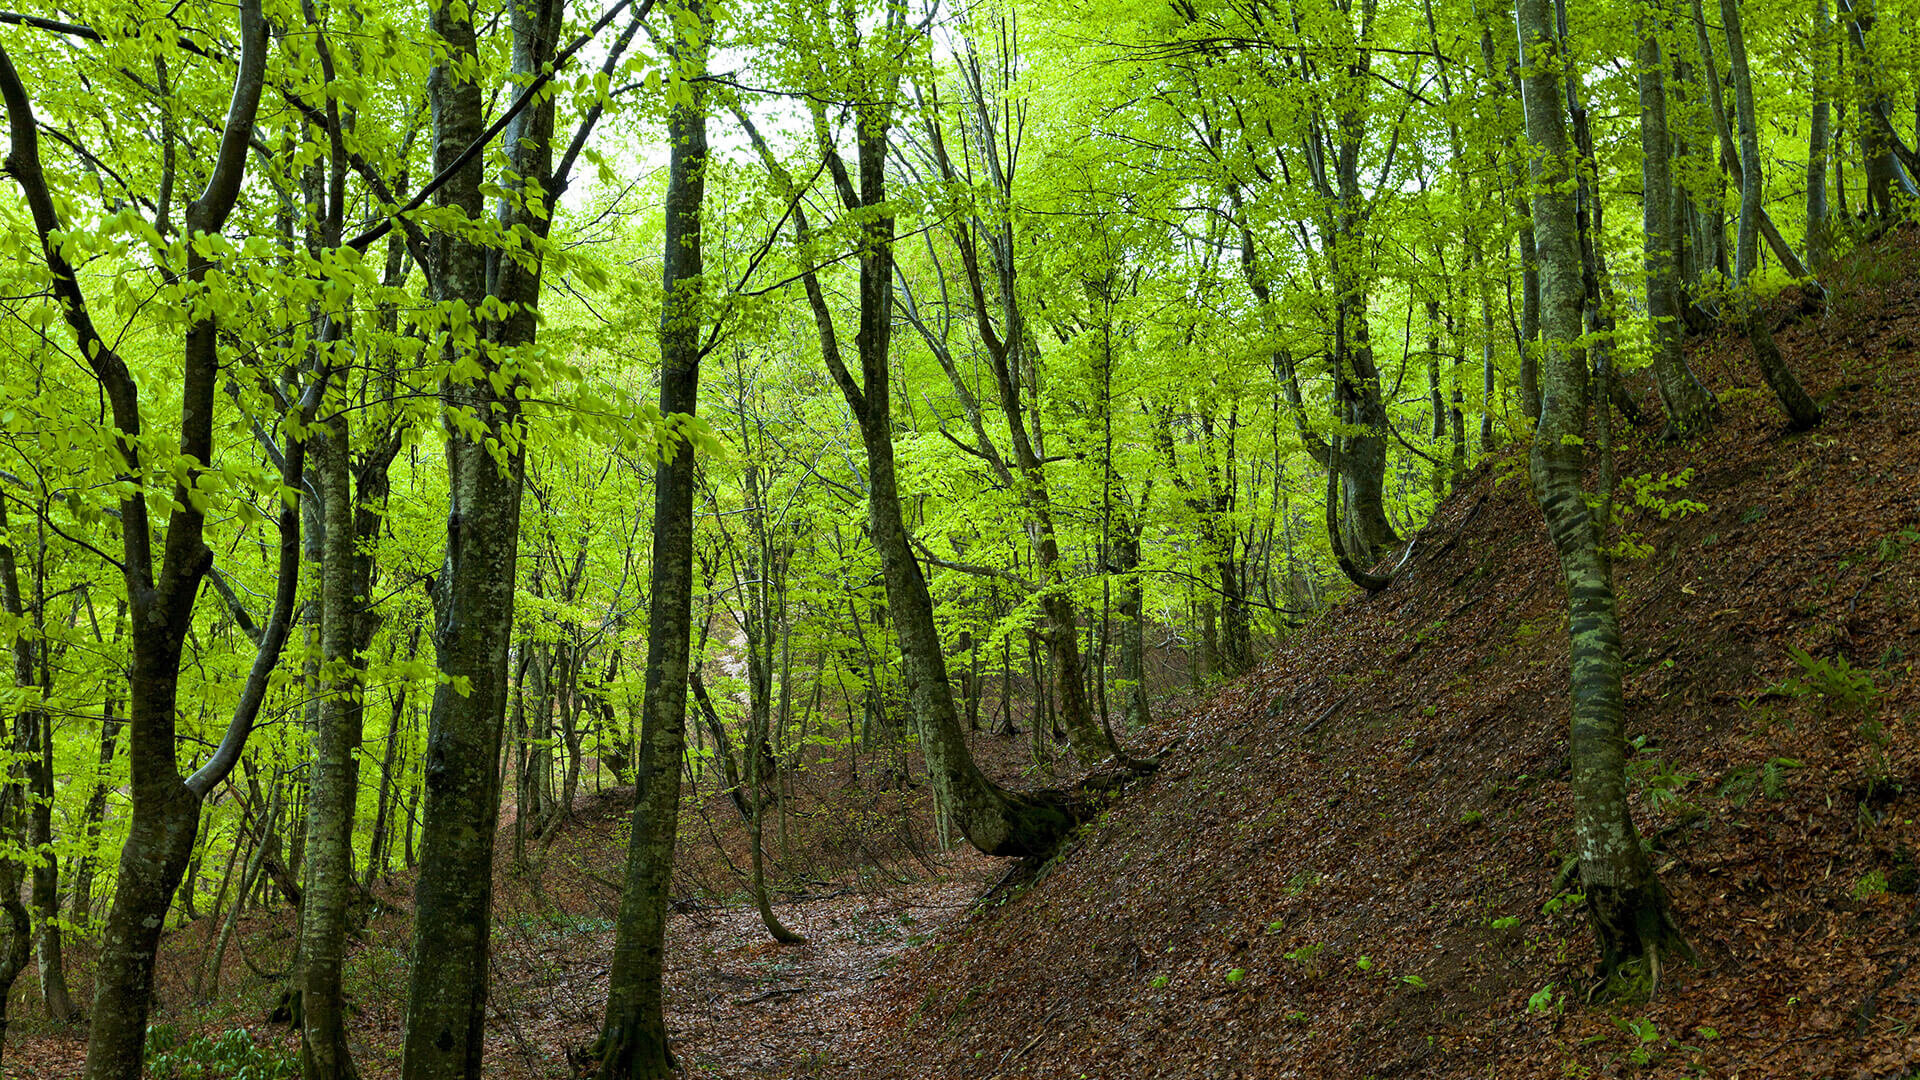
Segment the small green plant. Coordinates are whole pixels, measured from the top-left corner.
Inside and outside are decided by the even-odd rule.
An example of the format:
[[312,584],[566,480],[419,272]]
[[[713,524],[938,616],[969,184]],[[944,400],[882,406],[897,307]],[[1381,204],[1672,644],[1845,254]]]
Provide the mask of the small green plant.
[[1149,983],[1150,988],[1155,989],[1165,989],[1170,983],[1170,977],[1164,974],[1160,974],[1153,977]]
[[1367,972],[1371,970],[1373,965],[1370,956],[1362,955],[1355,961],[1355,965],[1361,972]]
[[1518,923],[1518,918],[1511,916],[1494,918],[1490,923],[1491,928],[1498,931],[1502,931],[1514,928]]
[[1586,898],[1583,892],[1569,890],[1558,893],[1544,904],[1542,908],[1543,915],[1553,916],[1565,911],[1575,910],[1585,902]]
[[1482,812],[1477,810],[1469,810],[1462,813],[1460,817],[1460,822],[1464,825],[1472,826],[1482,823],[1484,816]]
[[1299,947],[1284,954],[1286,959],[1294,963],[1309,978],[1319,978],[1323,973],[1321,958],[1325,948],[1324,943],[1311,943]]
[[1421,976],[1411,974],[1402,976],[1399,981],[1405,985],[1416,990],[1423,990],[1427,988],[1427,984]]
[[1614,1024],[1635,1038],[1636,1044],[1628,1050],[1628,1059],[1636,1066],[1650,1065],[1658,1055],[1658,1044],[1662,1038],[1656,1024],[1645,1016],[1626,1019],[1614,1018]]
[[237,1027],[217,1036],[202,1034],[183,1039],[171,1025],[160,1024],[149,1027],[146,1053],[148,1074],[155,1080],[289,1080],[301,1074],[297,1053],[267,1044],[256,1043],[250,1033]]
[[1831,660],[1817,658],[1796,647],[1789,647],[1788,652],[1801,671],[1781,684],[1781,689],[1788,694],[1817,697],[1826,710],[1860,714],[1870,711],[1877,702],[1880,692],[1870,672],[1854,668],[1844,655],[1837,655]]
[[[1657,516],[1662,521],[1709,509],[1706,504],[1671,494],[1685,488],[1693,476],[1693,469],[1689,467],[1676,473],[1646,474],[1622,477],[1618,489],[1620,506],[1633,512],[1636,517],[1647,520]],[[1609,550],[1614,557],[1622,559],[1643,559],[1653,555],[1654,547],[1646,541],[1644,532],[1623,529],[1619,539]]]
[[1805,767],[1800,761],[1791,758],[1776,757],[1758,766],[1741,766],[1731,771],[1718,787],[1718,794],[1733,801],[1736,806],[1743,807],[1757,794],[1776,800],[1784,797],[1786,790],[1785,778],[1786,770]]
[[1631,744],[1637,755],[1645,755],[1630,762],[1627,769],[1629,778],[1638,785],[1648,809],[1656,812],[1668,806],[1682,808],[1680,790],[1698,777],[1670,768],[1665,759],[1655,755],[1645,735],[1631,739]]
[[1883,562],[1897,561],[1904,555],[1907,548],[1920,543],[1920,528],[1907,527],[1901,529],[1896,533],[1883,536],[1878,542],[1876,552],[1878,559]]
[[[1556,1009],[1555,982],[1549,982],[1532,994],[1528,999],[1527,1010],[1528,1014],[1543,1014]],[[1559,1003],[1564,1004],[1564,992],[1558,996]]]
[[1278,934],[1284,931],[1285,927],[1285,919],[1276,919],[1267,924],[1265,930],[1267,934]]
[[1227,972],[1225,978],[1229,984],[1239,984],[1247,975],[1246,969],[1236,967]]
[[1303,870],[1299,870],[1290,876],[1283,890],[1288,897],[1296,898],[1304,894],[1319,884],[1321,880],[1319,873]]
[[1867,901],[1886,895],[1888,891],[1888,880],[1886,874],[1880,870],[1876,869],[1868,872],[1857,881],[1852,890],[1852,896],[1857,901]]

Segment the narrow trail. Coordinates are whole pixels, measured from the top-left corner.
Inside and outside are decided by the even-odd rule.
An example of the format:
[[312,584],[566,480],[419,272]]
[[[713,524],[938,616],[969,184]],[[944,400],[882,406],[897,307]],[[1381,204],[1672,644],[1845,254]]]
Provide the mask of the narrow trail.
[[[753,906],[682,907],[669,923],[666,994],[669,1032],[686,1076],[770,1079],[845,1073],[851,1063],[872,1056],[876,1033],[865,1020],[876,984],[890,977],[902,954],[966,911],[1004,865],[966,850],[935,857],[941,875],[934,880],[827,888],[819,894],[776,900],[776,913],[786,926],[807,938],[805,945],[782,946],[770,940]],[[614,936],[610,918],[588,917],[561,923],[508,919],[496,941],[495,988],[490,1007],[490,1075],[555,1078],[570,1073],[567,1051],[586,1045],[599,1024]]]

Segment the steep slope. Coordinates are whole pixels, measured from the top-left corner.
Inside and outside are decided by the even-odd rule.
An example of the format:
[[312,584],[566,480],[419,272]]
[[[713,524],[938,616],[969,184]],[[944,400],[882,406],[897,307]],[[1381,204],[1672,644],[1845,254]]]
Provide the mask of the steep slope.
[[[1563,854],[1570,848],[1564,603],[1518,449],[1478,469],[1419,536],[1405,574],[1380,597],[1349,601],[1294,637],[1258,671],[1167,726],[1179,746],[1159,774],[1114,803],[1077,845],[1016,894],[995,896],[903,962],[870,1012],[875,1036],[844,1065],[871,1076],[1542,1077],[1569,1074],[1902,1077],[1920,1061],[1920,970],[1908,966],[1920,942],[1913,850],[1920,849],[1920,689],[1911,668],[1920,644],[1920,288],[1905,271],[1920,255],[1911,229],[1860,253],[1834,274],[1832,306],[1803,317],[1783,298],[1780,344],[1829,413],[1825,426],[1790,438],[1738,339],[1701,342],[1693,363],[1726,404],[1722,423],[1691,445],[1622,447],[1624,531],[1646,551],[1619,564],[1637,814],[1700,962],[1667,968],[1651,1004],[1587,1004],[1594,950]],[[1664,491],[1632,478],[1689,477]]]

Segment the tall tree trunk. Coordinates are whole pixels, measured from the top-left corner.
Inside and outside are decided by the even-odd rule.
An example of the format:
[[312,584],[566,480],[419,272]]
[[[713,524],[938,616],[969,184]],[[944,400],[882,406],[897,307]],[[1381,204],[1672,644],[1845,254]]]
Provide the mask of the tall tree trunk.
[[314,735],[306,819],[306,871],[300,927],[301,1056],[303,1080],[353,1080],[358,1074],[346,1042],[342,980],[353,880],[353,832],[358,790],[358,755],[361,739],[361,710],[356,704],[360,682],[355,661],[356,578],[348,420],[338,412],[325,425],[313,451],[324,518],[325,550],[321,567],[320,595],[323,677],[319,722]]
[[[829,371],[860,428],[868,469],[868,532],[880,558],[888,609],[901,650],[903,676],[936,797],[950,808],[964,836],[984,854],[1033,855],[1050,852],[1073,825],[1075,814],[1061,800],[1010,793],[981,774],[968,748],[953,696],[931,600],[902,512],[893,448],[889,350],[894,302],[893,234],[895,221],[887,201],[885,178],[898,69],[882,76],[855,107],[859,189],[835,148],[823,146],[845,211],[860,216],[859,326],[855,339],[861,378],[846,368],[830,308],[816,273],[801,275]],[[779,185],[798,199],[799,189],[743,114],[738,114]],[[891,6],[882,40],[899,41],[906,32],[904,7]],[[803,249],[813,238],[802,210],[795,206],[796,233]]]
[[[665,1024],[663,995],[664,945],[679,808],[691,631],[692,550],[695,455],[691,440],[677,440],[656,468],[647,655],[634,811],[605,1016],[596,1050],[600,1080],[667,1080],[676,1070]],[[704,0],[677,0],[671,5],[674,98],[666,124],[670,154],[665,210],[662,311],[659,336],[661,362],[659,411],[663,418],[693,417],[697,404],[702,331],[706,317],[702,229],[707,160],[706,96],[703,84],[712,16]]]
[[[22,876],[18,862],[0,859],[0,912],[7,924],[5,936],[0,938],[0,1054],[3,1054],[10,1019],[8,1004],[14,984],[27,965],[32,949],[33,921],[27,907],[20,899]],[[0,836],[18,843],[24,831],[20,826],[22,796],[18,777],[9,777],[5,793],[0,793]],[[0,731],[0,739],[8,734]]]
[[[213,405],[219,369],[218,330],[212,314],[196,317],[185,332],[178,379],[181,396],[178,453],[191,465],[177,478],[157,572],[140,451],[143,420],[137,385],[124,360],[96,329],[79,278],[56,239],[65,228],[59,201],[47,185],[38,150],[39,133],[30,98],[6,51],[0,47],[0,87],[12,136],[6,172],[18,183],[41,243],[40,255],[63,315],[111,411],[129,494],[121,501],[122,571],[132,615],[132,669],[129,676],[132,815],[96,970],[96,991],[86,1070],[87,1080],[131,1080],[139,1075],[153,988],[153,959],[171,900],[192,847],[202,797],[225,774],[252,727],[246,696],[212,760],[188,779],[178,773],[175,708],[181,655],[199,586],[213,558],[205,542],[205,512],[189,494],[214,457]],[[223,229],[241,190],[266,68],[267,29],[258,0],[240,0],[237,21],[239,49],[232,94],[206,185],[185,213],[184,239],[195,246]],[[184,273],[191,289],[204,285],[216,259],[196,260]],[[264,678],[249,674],[247,695],[264,694]]]
[[[0,715],[0,744],[10,759],[0,779],[0,841],[36,856],[31,896],[43,922],[52,914],[53,898],[43,907],[38,869],[50,818],[42,819],[51,797],[51,719],[36,702],[44,700],[48,691],[43,634],[31,630],[43,627],[42,590],[36,586],[32,611],[22,591],[14,535],[8,524],[4,499],[0,499],[0,607],[14,624],[11,643],[13,687],[30,694],[29,705],[14,713],[10,732]],[[6,1000],[18,975],[24,970],[37,935],[34,916],[21,901],[21,861],[10,855],[0,867],[0,909],[9,925],[0,950],[0,1049],[4,1048],[7,1014]],[[42,796],[41,775],[46,773],[48,790]],[[54,937],[54,962],[58,963],[58,938]],[[64,981],[55,981],[64,996]]]
[[1805,430],[1819,424],[1822,414],[1779,352],[1763,310],[1753,292],[1751,276],[1755,268],[1762,210],[1763,178],[1753,93],[1738,0],[1719,0],[1731,63],[1736,108],[1739,120],[1742,167],[1741,214],[1735,260],[1735,282],[1750,344],[1763,374],[1787,414],[1793,430]]
[[1428,394],[1431,421],[1430,446],[1433,452],[1429,475],[1429,489],[1436,499],[1444,496],[1447,486],[1448,474],[1442,443],[1446,436],[1448,424],[1447,406],[1442,387],[1439,344],[1440,301],[1428,298],[1424,303],[1426,318],[1426,338]]
[[1671,178],[1664,70],[1658,24],[1642,19],[1635,21],[1639,43],[1636,59],[1640,113],[1646,298],[1652,344],[1652,364],[1667,420],[1666,436],[1682,439],[1710,420],[1717,404],[1686,362],[1681,335],[1679,285],[1675,256],[1680,242],[1670,197]]
[[1830,140],[1830,97],[1833,85],[1827,75],[1827,44],[1833,34],[1826,0],[1814,0],[1814,38],[1810,56],[1812,74],[1810,92],[1812,101],[1806,181],[1806,249],[1809,268],[1817,275],[1829,259],[1829,213],[1827,195],[1827,158]]
[[[1720,78],[1700,1],[1692,0],[1696,37],[1706,75],[1709,116],[1719,140],[1723,170],[1745,189],[1745,179],[1748,169],[1740,152],[1736,151],[1721,88]],[[1789,274],[1795,277],[1808,277],[1806,269],[1786,243],[1762,205],[1757,205],[1751,214],[1746,213],[1743,201],[1743,229],[1748,227],[1744,220],[1751,218],[1751,225],[1766,242]],[[1737,280],[1743,278],[1736,265],[1731,275]],[[1727,4],[1723,1],[1721,6],[1724,18]],[[1724,244],[1724,237],[1715,237],[1719,244]],[[1716,227],[1721,220],[1716,208]],[[1726,269],[1723,260],[1719,265],[1724,273]]]
[[1545,0],[1519,0],[1517,19],[1525,78],[1527,133],[1533,146],[1534,220],[1542,278],[1542,327],[1545,343],[1543,415],[1532,446],[1532,482],[1559,559],[1570,605],[1572,718],[1570,738],[1577,852],[1590,912],[1607,974],[1644,957],[1657,975],[1662,949],[1684,948],[1634,826],[1627,799],[1622,724],[1621,641],[1610,571],[1582,486],[1585,457],[1582,441],[1588,410],[1588,373],[1580,348],[1584,289],[1569,171],[1573,164],[1564,121],[1559,42]]
[[[489,252],[475,239],[448,231],[433,235],[433,299],[473,314],[476,329],[450,342],[448,358],[477,363],[479,376],[444,384],[442,407],[480,425],[447,424],[446,453],[450,495],[445,559],[433,589],[437,621],[433,640],[443,681],[434,694],[425,753],[423,818],[411,970],[401,1069],[403,1080],[478,1080],[482,1065],[491,932],[492,866],[500,796],[499,762],[508,691],[524,459],[519,398],[505,353],[534,342],[540,287],[540,252]],[[447,50],[429,83],[433,109],[435,174],[453,173],[435,195],[436,206],[477,224],[484,212],[481,155],[453,170],[462,152],[482,134],[483,108],[472,7],[440,0],[430,10],[430,29]],[[551,179],[552,97],[523,110],[504,131],[509,177],[497,218],[506,236],[524,230],[537,245],[548,233],[546,190]],[[556,0],[537,0],[511,7],[512,67],[516,79],[532,79],[555,62]],[[483,298],[498,304],[492,316],[481,319]]]
[[[408,687],[403,683],[393,693],[381,770],[381,780],[376,817],[363,884],[371,886],[376,876],[387,873],[391,862],[392,840],[391,834],[399,803],[401,778],[396,771],[396,762],[400,760],[399,748],[403,735],[402,725],[408,716]],[[409,631],[406,659],[409,663],[417,656],[420,627],[416,621]]]
[[[36,925],[35,958],[43,1004],[49,1021],[65,1024],[77,1018],[65,979],[58,888],[59,861],[52,848],[52,814],[55,795],[55,754],[51,716],[38,711],[31,714],[35,719],[33,756],[28,763],[29,787],[32,797],[28,817],[28,844],[37,857],[32,871],[30,892]],[[51,691],[51,678],[42,649],[40,653],[39,684],[43,691]],[[43,622],[44,602],[36,603],[35,624]],[[40,573],[36,573],[36,594],[43,592]]]
[[[1520,395],[1523,414],[1535,424],[1539,422],[1541,408],[1537,344],[1539,335],[1539,293],[1540,283],[1532,219],[1523,193],[1515,195],[1522,274],[1522,303],[1517,350],[1520,367]],[[1497,79],[1496,56],[1491,25],[1482,14],[1480,46],[1487,81],[1491,86]],[[1506,76],[1514,99],[1523,100],[1523,90],[1518,66],[1510,61],[1506,66]],[[1524,190],[1522,167],[1516,162],[1513,166],[1513,188],[1517,193]],[[1491,394],[1486,407],[1491,408]]]

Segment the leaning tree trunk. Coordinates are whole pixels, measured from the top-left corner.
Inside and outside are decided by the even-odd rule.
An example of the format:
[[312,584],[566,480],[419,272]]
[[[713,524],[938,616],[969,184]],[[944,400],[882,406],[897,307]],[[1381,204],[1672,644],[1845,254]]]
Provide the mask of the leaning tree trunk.
[[1711,420],[1717,403],[1695,376],[1685,358],[1682,339],[1676,253],[1680,245],[1672,200],[1666,196],[1672,184],[1663,64],[1657,24],[1642,19],[1635,24],[1639,42],[1636,60],[1640,110],[1647,308],[1652,342],[1652,365],[1667,420],[1666,436],[1681,439]]
[[1739,0],[1719,0],[1732,68],[1733,91],[1739,124],[1742,167],[1741,212],[1735,259],[1735,285],[1750,344],[1763,375],[1787,414],[1792,430],[1807,430],[1819,424],[1822,414],[1779,352],[1763,309],[1753,291],[1751,277],[1756,267],[1758,239],[1762,215],[1763,181],[1753,93],[1740,17]]
[[1576,850],[1604,970],[1610,975],[1643,958],[1656,975],[1663,950],[1685,950],[1635,828],[1627,799],[1624,755],[1621,640],[1610,570],[1581,482],[1586,459],[1582,442],[1588,411],[1587,374],[1580,341],[1584,290],[1570,175],[1572,150],[1565,130],[1558,42],[1545,0],[1519,0],[1517,18],[1521,46],[1528,136],[1533,145],[1534,221],[1542,283],[1543,412],[1533,443],[1531,469],[1534,490],[1558,556],[1569,599],[1572,717],[1570,742]]
[[[690,652],[695,455],[691,439],[677,439],[656,469],[648,638],[634,812],[604,1021],[596,1048],[599,1080],[667,1080],[677,1072],[663,1015],[664,944],[679,807]],[[697,403],[704,305],[702,226],[707,150],[705,91],[698,79],[705,71],[711,15],[702,0],[674,4],[674,70],[680,94],[667,119],[670,156],[665,209],[662,310],[659,337],[661,361],[659,414],[665,419],[694,416]]]

